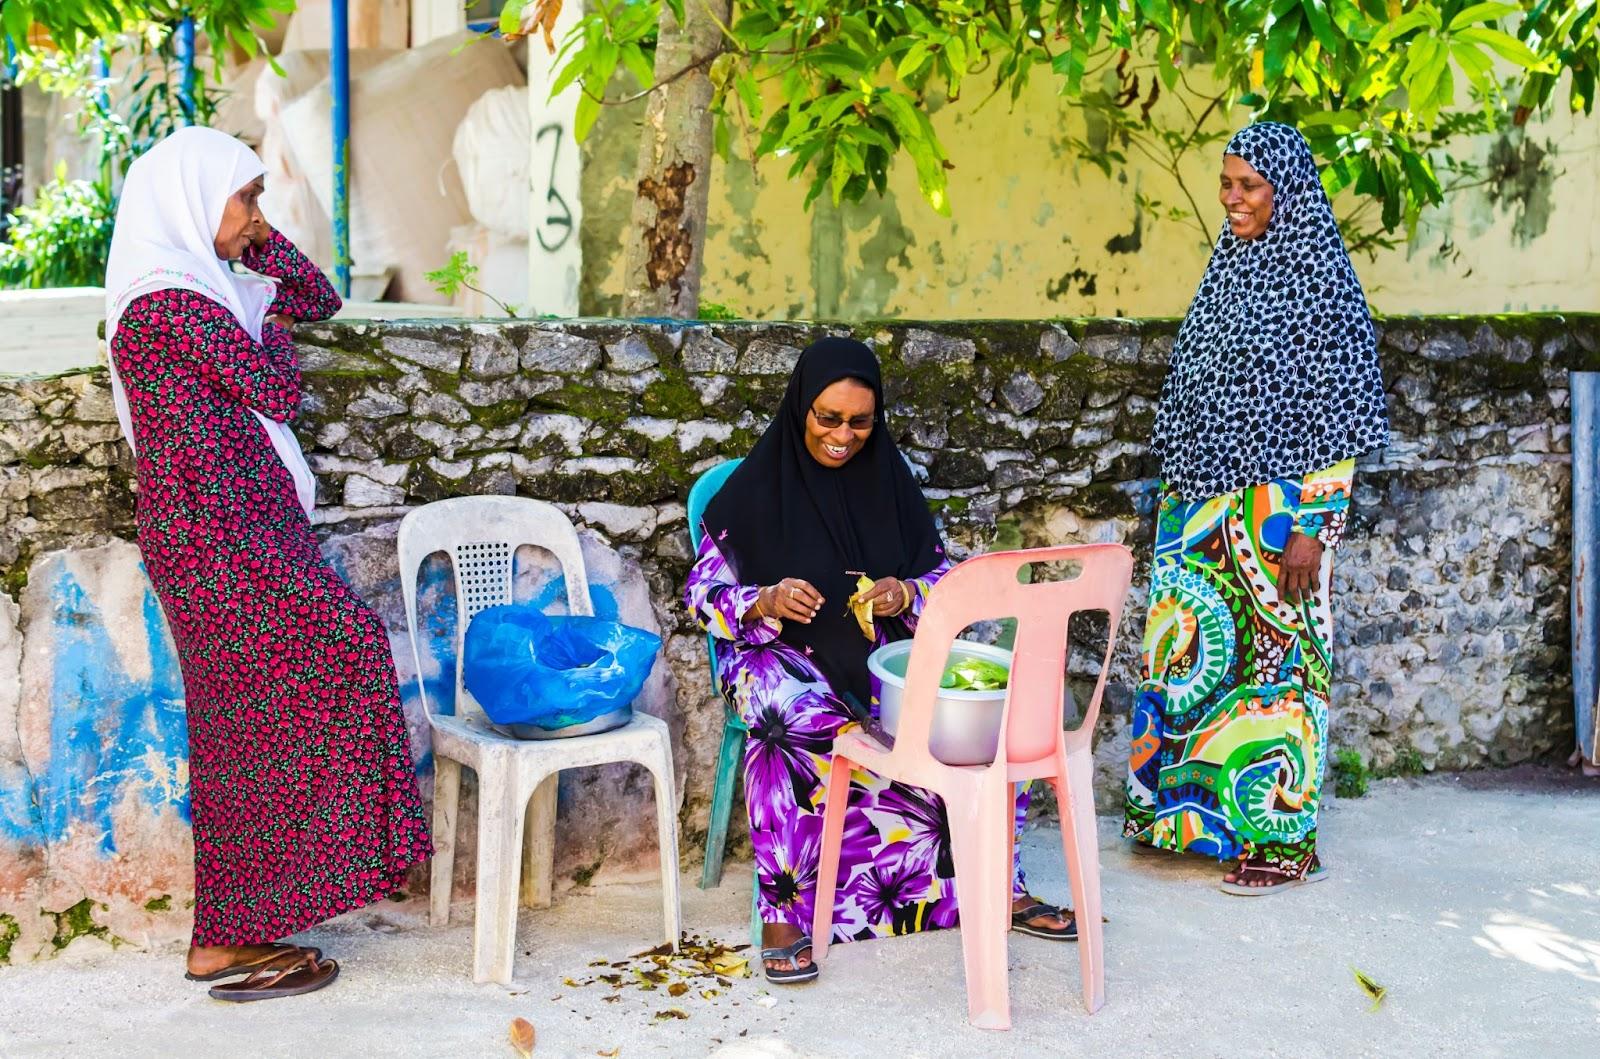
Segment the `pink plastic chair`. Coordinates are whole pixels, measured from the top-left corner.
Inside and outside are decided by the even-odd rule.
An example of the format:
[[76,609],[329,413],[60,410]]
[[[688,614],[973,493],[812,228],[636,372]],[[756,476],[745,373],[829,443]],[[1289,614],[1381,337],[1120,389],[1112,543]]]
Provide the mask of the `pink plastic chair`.
[[[1097,840],[1092,785],[1092,736],[1133,564],[1128,548],[1110,544],[1057,547],[982,555],[957,565],[935,586],[919,621],[909,661],[898,732],[890,749],[863,732],[849,732],[835,740],[827,797],[813,931],[815,959],[827,956],[850,774],[854,766],[938,793],[947,807],[953,847],[970,1020],[977,1028],[1010,1029],[1007,958],[1014,840],[1014,783],[1046,779],[1056,793],[1077,924],[1085,1007],[1093,1014],[1104,1001],[1103,941]],[[940,679],[952,642],[972,623],[1009,617],[1017,620],[1012,670],[996,760],[984,766],[950,766],[931,756],[929,736]],[[1111,632],[1101,672],[1079,728],[1064,733],[1064,677],[1069,617],[1084,609],[1108,612]],[[1021,584],[1018,571],[1031,563],[1078,563],[1081,572],[1071,580]]]

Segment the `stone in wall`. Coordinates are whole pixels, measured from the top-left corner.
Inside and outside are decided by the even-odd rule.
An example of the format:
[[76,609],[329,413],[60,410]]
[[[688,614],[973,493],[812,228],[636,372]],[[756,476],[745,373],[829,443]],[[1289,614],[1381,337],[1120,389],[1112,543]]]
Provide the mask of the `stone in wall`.
[[[390,627],[424,784],[430,775],[393,558],[393,529],[405,511],[436,498],[510,492],[554,501],[591,533],[586,546],[598,583],[614,584],[623,619],[663,630],[665,659],[643,707],[668,719],[674,734],[686,866],[700,850],[725,709],[709,687],[704,641],[678,602],[690,558],[683,505],[694,477],[714,462],[746,452],[780,400],[790,356],[830,329],[802,325],[516,321],[499,324],[314,325],[296,330],[308,394],[298,432],[320,477],[316,525],[330,556]],[[1396,439],[1386,454],[1362,462],[1353,524],[1337,560],[1334,745],[1357,748],[1377,770],[1413,760],[1440,769],[1511,763],[1562,750],[1572,742],[1567,607],[1569,446],[1566,371],[1600,367],[1600,321],[1584,318],[1380,320],[1381,351]],[[1120,540],[1136,550],[1136,580],[1120,629],[1097,738],[1097,786],[1104,809],[1115,810],[1127,748],[1127,715],[1138,667],[1156,469],[1145,448],[1176,321],[989,322],[857,328],[883,357],[890,423],[958,557],[997,546]],[[31,642],[51,578],[34,571],[106,545],[130,551],[132,460],[107,426],[105,375],[88,371],[64,377],[0,383],[0,585],[23,602],[21,636]],[[560,867],[567,881],[652,870],[649,788],[635,775],[596,769],[563,783]],[[0,809],[0,896],[37,880],[42,846],[18,844],[15,833],[40,826],[27,802],[10,797]],[[441,698],[450,691],[447,618],[432,617],[423,654],[424,679]],[[0,779],[33,768],[42,751],[7,750],[4,689],[0,689]],[[1105,629],[1074,630],[1074,677],[1081,688]],[[448,580],[440,570],[425,576],[424,598],[448,615]],[[40,681],[31,677],[19,709],[48,715]],[[31,946],[55,929],[34,898]],[[733,855],[743,852],[743,828],[734,814]],[[0,668],[6,664],[4,609],[0,605]]]

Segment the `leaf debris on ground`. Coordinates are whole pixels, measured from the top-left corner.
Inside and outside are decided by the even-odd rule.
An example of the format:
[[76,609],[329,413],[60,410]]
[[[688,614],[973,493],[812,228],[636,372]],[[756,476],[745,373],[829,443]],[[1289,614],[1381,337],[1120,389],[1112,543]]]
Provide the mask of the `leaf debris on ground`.
[[1351,970],[1359,987],[1373,1002],[1370,1012],[1378,1010],[1387,994],[1387,988],[1359,969],[1352,966]]
[[[566,977],[561,980],[569,989],[599,985],[611,991],[603,1000],[608,1003],[620,1002],[624,988],[631,987],[642,992],[664,991],[674,999],[697,993],[701,999],[710,1001],[732,989],[734,979],[750,977],[748,943],[730,946],[713,939],[702,939],[696,935],[684,935],[676,951],[666,944],[634,954],[625,960],[591,959],[586,966],[597,970],[585,977]],[[690,1017],[682,1008],[672,1008],[655,1014],[658,1021]]]
[[525,1018],[517,1017],[510,1022],[509,1035],[512,1046],[526,1059],[531,1059],[535,1045],[536,1035],[534,1026]]

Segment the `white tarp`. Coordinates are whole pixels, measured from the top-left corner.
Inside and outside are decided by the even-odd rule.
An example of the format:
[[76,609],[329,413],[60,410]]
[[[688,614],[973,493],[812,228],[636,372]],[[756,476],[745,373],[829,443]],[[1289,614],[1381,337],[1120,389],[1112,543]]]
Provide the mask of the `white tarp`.
[[[465,34],[399,54],[352,78],[350,165],[352,257],[358,267],[369,272],[393,266],[398,272],[389,296],[402,300],[437,303],[443,301],[423,275],[447,262],[452,229],[470,223],[472,217],[450,152],[456,131],[471,105],[487,91],[524,83],[521,69],[505,46],[494,41],[474,42]],[[282,109],[282,129],[297,164],[325,212],[331,215],[331,119],[324,82]]]

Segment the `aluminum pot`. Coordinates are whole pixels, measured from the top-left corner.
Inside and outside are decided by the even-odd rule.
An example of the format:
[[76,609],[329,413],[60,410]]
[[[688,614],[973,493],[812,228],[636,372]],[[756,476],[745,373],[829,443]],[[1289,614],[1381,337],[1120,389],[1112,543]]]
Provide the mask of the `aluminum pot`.
[[[937,759],[949,765],[983,765],[995,760],[1007,693],[1006,689],[984,691],[940,689],[930,730],[930,750]],[[912,640],[901,640],[879,647],[868,658],[871,691],[878,705],[880,724],[889,735],[896,735]],[[1012,652],[1001,648],[958,639],[953,645],[945,666],[964,658],[980,658],[1011,667]]]

